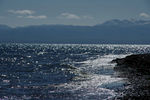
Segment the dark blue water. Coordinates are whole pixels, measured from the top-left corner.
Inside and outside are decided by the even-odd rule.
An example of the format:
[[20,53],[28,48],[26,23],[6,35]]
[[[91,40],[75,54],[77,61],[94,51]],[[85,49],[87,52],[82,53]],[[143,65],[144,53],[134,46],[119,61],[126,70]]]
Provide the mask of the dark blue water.
[[126,87],[128,81],[124,78],[120,78],[116,76],[119,75],[113,69],[116,65],[109,62],[113,59],[124,57],[127,55],[141,53],[150,53],[150,45],[84,45],[62,44],[4,44],[0,44],[0,98],[6,100],[66,100],[96,100],[111,99],[119,95]]

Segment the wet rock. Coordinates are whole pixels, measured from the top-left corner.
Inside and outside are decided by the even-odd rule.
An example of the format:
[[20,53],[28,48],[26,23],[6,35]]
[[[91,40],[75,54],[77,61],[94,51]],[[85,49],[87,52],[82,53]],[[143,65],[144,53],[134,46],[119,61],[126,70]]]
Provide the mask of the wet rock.
[[137,54],[135,55],[131,55],[124,58],[119,59],[119,58],[116,59],[111,62],[116,63],[117,63],[117,66],[113,69],[118,73],[118,77],[122,77],[127,78],[127,81],[129,84],[123,92],[122,94],[124,94],[122,98],[121,96],[121,100],[128,100],[126,99],[134,100],[138,100],[136,99],[143,100],[150,100],[150,54]]
[[117,66],[123,66],[129,68],[134,68],[141,71],[142,72],[146,72],[144,71],[149,72],[150,72],[150,54],[139,54],[135,55],[131,55],[124,58],[119,59],[119,58],[116,59],[111,62],[117,63]]

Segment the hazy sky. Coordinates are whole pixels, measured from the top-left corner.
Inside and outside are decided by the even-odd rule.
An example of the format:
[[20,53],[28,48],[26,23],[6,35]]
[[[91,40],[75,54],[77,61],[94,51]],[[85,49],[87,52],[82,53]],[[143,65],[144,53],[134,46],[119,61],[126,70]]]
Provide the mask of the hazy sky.
[[55,24],[84,25],[93,25],[101,23],[107,20],[114,19],[150,19],[150,0],[0,0],[0,24],[4,24],[12,26],[24,26],[29,25],[50,24]]

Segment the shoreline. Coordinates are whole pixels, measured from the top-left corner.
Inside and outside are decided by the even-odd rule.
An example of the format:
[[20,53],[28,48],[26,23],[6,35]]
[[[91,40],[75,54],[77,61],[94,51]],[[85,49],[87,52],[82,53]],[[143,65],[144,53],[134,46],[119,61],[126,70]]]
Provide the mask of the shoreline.
[[123,92],[124,96],[120,98],[125,99],[138,99],[149,100],[150,96],[150,54],[133,54],[135,55],[130,55],[124,58],[119,58],[112,60],[112,63],[117,63],[116,67],[113,69],[120,74],[119,75],[118,77],[122,77],[127,78],[128,82],[129,83],[128,88],[126,88]]

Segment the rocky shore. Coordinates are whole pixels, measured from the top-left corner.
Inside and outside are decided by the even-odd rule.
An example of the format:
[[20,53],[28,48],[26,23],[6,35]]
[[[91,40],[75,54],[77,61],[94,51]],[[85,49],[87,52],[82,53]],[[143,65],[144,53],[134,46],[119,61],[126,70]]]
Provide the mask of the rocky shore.
[[135,55],[131,55],[124,58],[118,58],[113,60],[112,63],[117,63],[116,67],[113,69],[118,73],[118,77],[122,77],[127,79],[128,85],[125,90],[126,91],[122,91],[122,94],[124,94],[121,99],[125,100],[127,99],[134,100],[138,99],[145,100],[150,100],[150,54],[137,54]]
[[131,55],[124,58],[119,59],[119,58],[116,59],[111,62],[117,63],[117,66],[120,67],[132,68],[135,69],[143,74],[149,74],[150,76],[150,54],[138,54],[134,55]]

